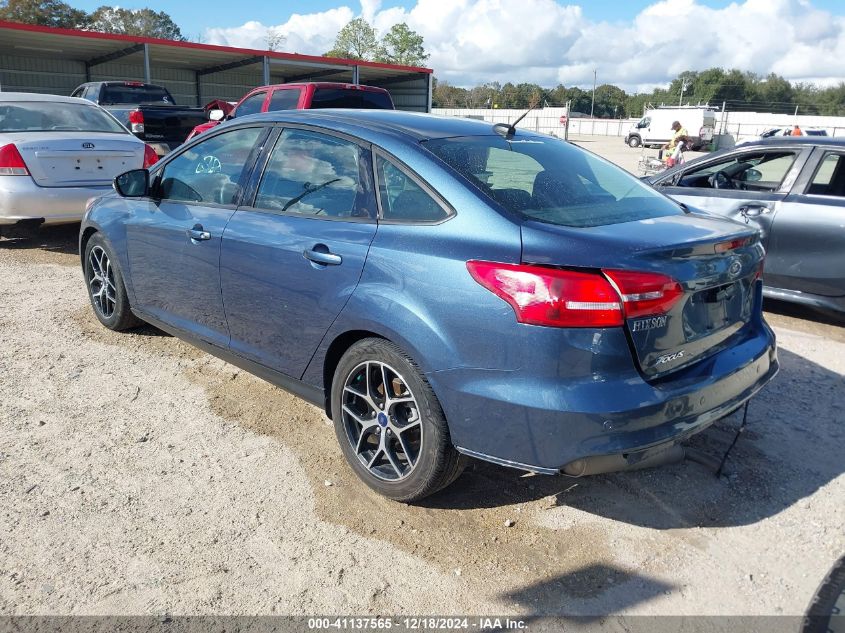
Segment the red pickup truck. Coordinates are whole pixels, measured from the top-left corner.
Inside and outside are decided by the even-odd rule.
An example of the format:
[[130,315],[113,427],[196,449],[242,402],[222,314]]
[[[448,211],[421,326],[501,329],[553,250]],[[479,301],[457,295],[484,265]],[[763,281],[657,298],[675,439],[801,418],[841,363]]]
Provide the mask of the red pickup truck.
[[216,108],[209,110],[209,121],[196,126],[187,137],[186,141],[201,133],[218,125],[222,120],[264,112],[291,109],[344,108],[369,109],[395,109],[389,93],[385,89],[371,86],[343,83],[313,82],[315,83],[294,83],[264,86],[252,90],[239,101],[228,114]]

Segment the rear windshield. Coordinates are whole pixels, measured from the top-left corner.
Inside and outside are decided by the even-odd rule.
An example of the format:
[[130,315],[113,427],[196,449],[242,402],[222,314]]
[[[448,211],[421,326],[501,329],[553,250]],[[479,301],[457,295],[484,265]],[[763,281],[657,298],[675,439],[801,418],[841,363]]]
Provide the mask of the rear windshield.
[[129,133],[120,123],[101,109],[94,105],[38,101],[40,102],[19,102],[0,104],[0,133],[17,132],[41,132],[48,131]]
[[437,139],[423,142],[424,146],[469,180],[490,198],[508,210],[529,219],[552,224],[574,227],[591,227],[682,214],[680,207],[622,169],[590,153],[559,139],[532,135],[520,137],[519,133],[509,141],[499,135]]
[[111,105],[126,104],[142,104],[147,103],[156,104],[167,104],[174,105],[175,103],[172,97],[168,91],[162,87],[149,85],[128,85],[124,84],[110,85],[106,84],[103,88],[99,103],[103,105],[107,104]]
[[388,94],[383,92],[349,89],[319,88],[313,93],[311,108],[315,109],[326,108],[385,109],[395,109]]

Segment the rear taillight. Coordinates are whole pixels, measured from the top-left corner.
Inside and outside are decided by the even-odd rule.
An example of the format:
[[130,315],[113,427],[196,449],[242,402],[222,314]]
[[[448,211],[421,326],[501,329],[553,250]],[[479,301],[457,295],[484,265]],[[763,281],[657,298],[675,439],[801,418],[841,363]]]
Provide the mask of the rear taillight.
[[666,314],[684,294],[678,281],[659,273],[606,270],[600,273],[555,269],[529,265],[519,265],[477,261],[469,261],[466,266],[473,278],[480,284],[510,304],[515,311],[517,320],[522,323],[556,327],[615,327],[623,325],[626,318]]
[[144,154],[143,168],[146,169],[154,165],[159,159],[158,155],[153,148],[149,145],[145,143]]
[[142,111],[138,110],[134,110],[129,113],[129,120],[132,133],[143,133],[145,128],[144,127],[144,116]]
[[8,144],[0,147],[0,175],[23,176],[29,175],[28,169],[17,147],[13,144]]
[[603,270],[604,274],[610,279],[618,290],[622,299],[626,318],[634,318],[646,316],[659,315],[667,313],[683,295],[683,290],[679,283],[670,277],[658,273],[614,270]]
[[515,311],[517,320],[522,323],[558,327],[610,327],[623,325],[623,316],[619,297],[609,282],[601,274],[554,269],[527,265],[517,265],[477,261],[468,261],[467,268],[477,282],[509,303]]

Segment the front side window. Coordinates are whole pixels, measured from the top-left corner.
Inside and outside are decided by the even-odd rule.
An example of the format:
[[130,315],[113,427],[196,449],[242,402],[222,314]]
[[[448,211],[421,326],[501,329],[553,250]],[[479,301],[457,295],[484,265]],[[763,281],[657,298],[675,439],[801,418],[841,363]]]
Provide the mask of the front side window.
[[235,204],[241,190],[241,182],[248,160],[257,141],[263,130],[257,127],[233,130],[211,137],[193,146],[167,163],[164,167],[159,180],[158,197],[166,200],[205,203],[209,204],[230,205]]
[[277,89],[272,93],[268,109],[268,111],[275,111],[292,109],[296,109],[301,95],[301,89],[291,89]]
[[794,152],[782,151],[753,152],[734,155],[684,173],[677,184],[686,187],[754,190],[759,191],[777,191],[794,163],[796,156]]
[[830,153],[825,156],[820,164],[807,191],[808,194],[845,197],[845,155]]
[[376,209],[372,183],[370,153],[354,143],[340,138],[305,130],[286,129],[280,136],[270,156],[256,195],[255,207],[280,212],[327,218],[376,218]]
[[260,111],[267,93],[265,90],[254,94],[248,97],[238,105],[232,116],[245,116],[261,112]]
[[25,102],[19,101],[0,104],[0,133],[61,131],[66,132],[92,132],[129,133],[115,118],[96,106],[76,103],[40,101],[36,102]]
[[425,141],[423,145],[504,208],[525,218],[553,224],[576,227],[586,227],[627,222],[683,213],[680,207],[620,168],[592,154],[559,139],[537,136],[519,136],[510,140],[498,135],[472,137],[458,137]]
[[435,222],[445,219],[448,215],[447,211],[420,186],[417,182],[401,169],[378,154],[376,162],[379,182],[379,193],[383,219],[391,221],[418,222]]

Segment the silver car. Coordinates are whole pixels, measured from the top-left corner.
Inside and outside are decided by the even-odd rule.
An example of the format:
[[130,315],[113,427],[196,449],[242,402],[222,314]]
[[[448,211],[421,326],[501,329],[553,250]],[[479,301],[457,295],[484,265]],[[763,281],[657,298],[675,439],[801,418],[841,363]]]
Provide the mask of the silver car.
[[663,172],[647,179],[655,188],[687,206],[733,218],[755,226],[760,230],[767,253],[764,278],[764,296],[845,314],[845,139],[801,136],[797,137],[774,137],[711,154]]
[[97,105],[82,99],[51,95],[0,92],[0,235],[10,237],[28,235],[43,224],[60,224],[80,221],[85,211],[87,201],[109,191],[114,177],[128,170],[152,165],[157,159],[154,151],[134,136],[112,116]]

